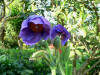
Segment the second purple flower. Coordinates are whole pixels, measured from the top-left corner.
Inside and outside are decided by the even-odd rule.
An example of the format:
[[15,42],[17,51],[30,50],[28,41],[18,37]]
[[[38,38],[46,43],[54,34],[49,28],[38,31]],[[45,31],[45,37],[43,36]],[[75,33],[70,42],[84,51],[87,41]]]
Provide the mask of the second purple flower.
[[66,45],[64,44],[66,43],[69,38],[70,40],[71,35],[70,34],[66,29],[66,27],[65,29],[62,25],[58,24],[59,25],[54,26],[51,32],[51,39],[54,39],[57,35],[60,36],[62,45]]

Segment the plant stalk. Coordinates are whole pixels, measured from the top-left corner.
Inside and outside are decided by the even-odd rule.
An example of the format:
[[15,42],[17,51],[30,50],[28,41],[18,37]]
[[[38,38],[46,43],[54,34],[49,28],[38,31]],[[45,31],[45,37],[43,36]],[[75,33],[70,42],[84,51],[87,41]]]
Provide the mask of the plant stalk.
[[54,67],[52,70],[51,68],[51,72],[52,74],[50,75],[56,75],[56,69]]

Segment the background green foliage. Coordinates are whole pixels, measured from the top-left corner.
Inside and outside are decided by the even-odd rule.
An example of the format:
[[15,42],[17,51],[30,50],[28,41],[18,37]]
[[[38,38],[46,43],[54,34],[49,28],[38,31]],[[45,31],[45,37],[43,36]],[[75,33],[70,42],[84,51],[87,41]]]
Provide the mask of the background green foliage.
[[0,74],[3,75],[44,75],[49,73],[50,71],[48,67],[49,66],[46,66],[43,60],[39,60],[38,63],[35,61],[29,61],[30,55],[32,55],[32,54],[35,50],[32,49],[31,51],[31,49],[27,50],[22,50],[22,51],[18,49],[12,49],[6,50],[0,49],[0,56],[1,54],[0,59]]

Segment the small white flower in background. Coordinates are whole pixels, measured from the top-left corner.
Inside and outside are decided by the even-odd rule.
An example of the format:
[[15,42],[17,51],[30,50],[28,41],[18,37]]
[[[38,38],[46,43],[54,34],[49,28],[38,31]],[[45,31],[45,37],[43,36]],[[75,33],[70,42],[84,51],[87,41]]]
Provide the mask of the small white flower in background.
[[76,17],[77,17],[77,13],[75,12],[73,12],[73,16]]
[[44,15],[50,23],[57,24],[57,20],[56,22],[55,20],[53,16],[54,16],[54,12],[48,11],[45,10],[44,13]]
[[83,29],[79,29],[77,33],[76,31],[76,35],[86,37],[86,31]]

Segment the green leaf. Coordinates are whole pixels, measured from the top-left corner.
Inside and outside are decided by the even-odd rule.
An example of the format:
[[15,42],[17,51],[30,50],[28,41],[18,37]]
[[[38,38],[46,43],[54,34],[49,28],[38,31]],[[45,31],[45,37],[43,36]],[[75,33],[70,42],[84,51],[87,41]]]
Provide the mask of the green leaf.
[[39,51],[33,53],[32,56],[32,58],[31,56],[29,60],[36,60],[42,57],[47,54],[47,51],[43,50],[39,50]]
[[83,54],[78,50],[75,50],[76,54],[80,56]]
[[65,48],[67,47],[62,47],[61,49],[62,51],[60,60],[63,62],[67,62],[69,58],[70,52],[70,47]]
[[71,63],[70,62],[69,60],[67,64],[66,62],[65,69],[65,71],[66,75],[72,75],[73,67]]
[[2,62],[6,61],[7,57],[6,55],[1,55],[0,58],[0,62]]

